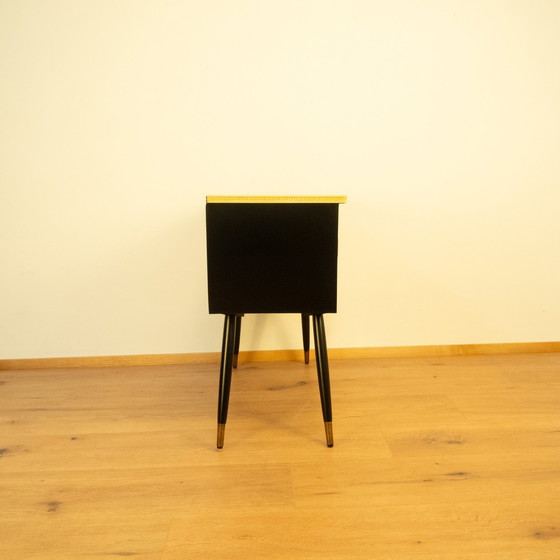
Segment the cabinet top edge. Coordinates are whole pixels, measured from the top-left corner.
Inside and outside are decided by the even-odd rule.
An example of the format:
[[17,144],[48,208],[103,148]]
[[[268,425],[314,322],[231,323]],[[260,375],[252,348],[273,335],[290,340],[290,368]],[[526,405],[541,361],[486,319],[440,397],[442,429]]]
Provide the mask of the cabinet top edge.
[[347,195],[331,196],[209,196],[206,197],[206,202],[208,203],[330,203],[343,204],[347,202]]

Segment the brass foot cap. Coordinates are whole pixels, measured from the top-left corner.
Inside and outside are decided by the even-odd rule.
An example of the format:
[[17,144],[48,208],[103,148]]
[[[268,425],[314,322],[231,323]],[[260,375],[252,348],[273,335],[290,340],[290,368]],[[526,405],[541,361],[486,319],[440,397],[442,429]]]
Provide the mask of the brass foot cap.
[[332,422],[325,422],[325,429],[327,445],[329,447],[333,447],[334,443],[333,434]]
[[218,449],[222,449],[224,444],[225,428],[225,424],[218,424],[217,437],[217,447]]

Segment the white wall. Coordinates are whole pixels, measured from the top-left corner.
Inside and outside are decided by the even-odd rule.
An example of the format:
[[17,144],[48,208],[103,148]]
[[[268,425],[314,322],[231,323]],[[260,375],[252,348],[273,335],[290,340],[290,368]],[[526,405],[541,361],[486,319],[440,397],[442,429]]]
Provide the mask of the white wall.
[[[219,351],[222,318],[207,314],[205,262],[204,201],[205,194],[347,194],[350,202],[340,210],[339,314],[326,317],[330,347],[441,344],[559,340],[560,319],[560,219],[560,2],[553,0],[391,0],[189,0],[0,0],[0,305],[0,358]],[[300,346],[299,322],[296,316],[248,316],[242,344],[245,349],[295,348]]]

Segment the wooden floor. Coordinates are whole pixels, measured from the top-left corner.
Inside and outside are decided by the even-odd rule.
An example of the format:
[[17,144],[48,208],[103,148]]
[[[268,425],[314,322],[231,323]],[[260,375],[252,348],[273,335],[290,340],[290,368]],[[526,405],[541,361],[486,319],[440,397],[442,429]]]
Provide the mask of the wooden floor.
[[220,452],[215,447],[217,388],[217,365],[203,365],[25,371],[0,371],[0,555],[3,560],[108,559],[131,557],[146,560],[280,559],[331,560],[357,559],[504,560],[560,560],[560,354],[531,355],[331,360],[335,447],[325,447],[315,368],[294,362],[241,364],[234,374],[225,446]]

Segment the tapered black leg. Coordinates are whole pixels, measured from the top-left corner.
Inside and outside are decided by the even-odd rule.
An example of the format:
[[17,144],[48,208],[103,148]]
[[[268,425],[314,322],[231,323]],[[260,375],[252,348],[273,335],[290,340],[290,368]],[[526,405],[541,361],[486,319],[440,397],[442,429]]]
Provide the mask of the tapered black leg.
[[334,443],[333,439],[332,422],[332,412],[329,369],[326,338],[323,315],[313,315],[314,338],[316,359],[319,387],[323,417],[325,426],[326,439],[328,447],[332,447]]
[[232,372],[234,345],[235,347],[236,329],[237,321],[235,315],[225,315],[221,358],[218,406],[218,420],[217,447],[221,449],[224,443],[225,427],[227,419]]
[[310,316],[307,314],[301,314],[302,326],[303,340],[304,356],[304,360],[305,364],[309,364],[310,337]]
[[235,337],[233,357],[233,363],[232,361],[233,368],[237,368],[238,364],[238,360],[240,344],[241,324],[243,315],[235,315]]

